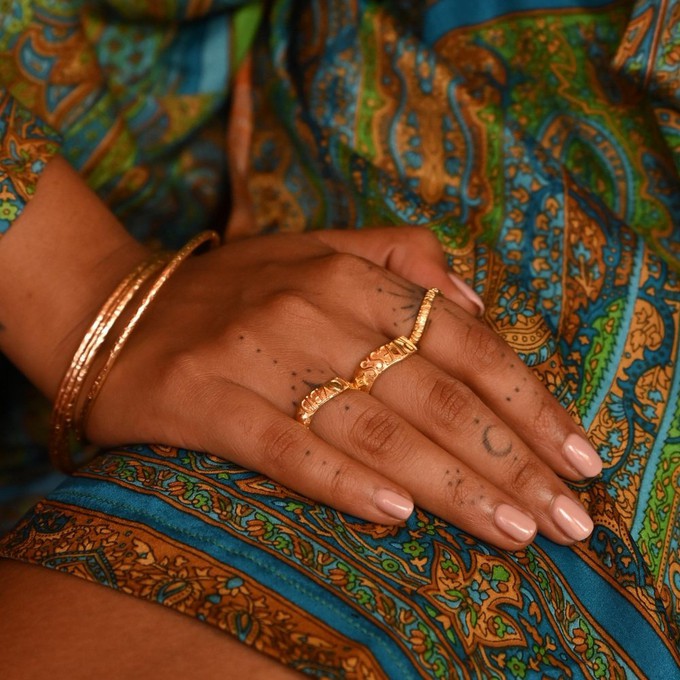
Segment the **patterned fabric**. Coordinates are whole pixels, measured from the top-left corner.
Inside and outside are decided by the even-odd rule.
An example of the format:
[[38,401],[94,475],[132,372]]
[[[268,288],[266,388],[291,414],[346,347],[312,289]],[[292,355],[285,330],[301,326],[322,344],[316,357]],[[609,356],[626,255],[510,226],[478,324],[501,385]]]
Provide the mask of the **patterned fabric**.
[[487,304],[486,320],[519,353],[585,428],[605,461],[602,477],[577,489],[597,525],[590,539],[567,549],[540,538],[527,549],[511,554],[492,548],[421,510],[396,529],[368,524],[314,504],[256,474],[202,454],[158,446],[139,446],[103,454],[39,504],[0,543],[0,554],[58,569],[173,608],[227,631],[240,640],[311,676],[337,678],[673,678],[680,674],[680,279],[680,0],[507,0],[491,3],[336,0],[330,2],[278,0],[254,49],[254,132],[249,183],[260,231],[408,223],[432,228],[440,237],[455,269],[474,285]]
[[243,3],[226,0],[183,0],[152,2],[133,0],[101,0],[85,3],[81,0],[24,0],[7,4],[0,15],[0,234],[8,229],[34,191],[37,178],[46,160],[58,151],[70,161],[135,234],[144,238],[159,237],[172,247],[184,243],[197,228],[221,216],[214,213],[225,200],[224,111],[229,77],[252,37],[260,7],[249,5],[235,13],[223,11]]

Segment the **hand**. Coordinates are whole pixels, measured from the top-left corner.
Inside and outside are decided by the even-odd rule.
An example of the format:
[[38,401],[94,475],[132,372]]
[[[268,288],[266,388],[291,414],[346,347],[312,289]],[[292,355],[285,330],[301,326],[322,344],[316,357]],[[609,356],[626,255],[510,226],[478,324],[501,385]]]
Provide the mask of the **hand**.
[[[472,294],[447,278],[435,237],[407,230],[374,230],[365,232],[330,232],[260,237],[230,244],[186,261],[165,286],[124,348],[90,416],[87,433],[94,442],[111,445],[135,441],[160,442],[209,452],[266,475],[311,498],[370,521],[392,524],[408,517],[415,503],[479,537],[504,548],[517,549],[531,542],[537,529],[554,541],[567,544],[589,535],[593,523],[559,476],[574,480],[599,473],[599,460],[568,415],[506,345],[473,314],[479,309]],[[395,365],[378,378],[370,395],[356,390],[345,391],[320,408],[308,429],[293,419],[301,399],[315,387],[338,375],[350,381],[362,357],[397,336],[409,335],[426,286],[439,285],[451,299],[437,296],[418,353]]]

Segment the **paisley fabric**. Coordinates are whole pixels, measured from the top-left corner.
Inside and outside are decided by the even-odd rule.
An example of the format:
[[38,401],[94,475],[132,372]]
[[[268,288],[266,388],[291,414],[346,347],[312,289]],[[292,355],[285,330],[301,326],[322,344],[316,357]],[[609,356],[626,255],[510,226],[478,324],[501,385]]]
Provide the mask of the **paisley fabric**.
[[[576,489],[596,522],[591,539],[568,548],[541,539],[512,555],[492,548],[419,509],[404,526],[389,528],[368,524],[312,503],[265,478],[204,454],[158,446],[136,446],[104,453],[32,509],[0,542],[0,554],[67,572],[193,616],[311,676],[329,678],[673,678],[680,674],[680,225],[680,0],[502,0],[485,3],[333,0],[275,1],[253,48],[254,131],[248,180],[258,232],[405,223],[435,230],[453,266],[485,298],[486,319],[583,425],[605,461],[601,477]],[[37,119],[25,119],[26,138],[42,129]]]
[[221,216],[215,213],[225,203],[224,115],[229,77],[251,40],[260,10],[258,5],[226,11],[244,3],[225,0],[165,0],[161,2],[54,0],[24,0],[7,4],[0,17],[0,233],[7,230],[33,192],[44,161],[59,150],[139,238],[159,238],[172,247],[183,244],[197,228]]

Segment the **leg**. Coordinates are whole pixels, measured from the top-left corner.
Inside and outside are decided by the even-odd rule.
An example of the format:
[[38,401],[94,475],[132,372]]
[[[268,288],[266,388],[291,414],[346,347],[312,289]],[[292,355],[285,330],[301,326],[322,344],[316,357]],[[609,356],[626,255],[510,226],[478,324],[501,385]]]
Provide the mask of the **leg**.
[[47,569],[0,559],[0,667],[6,680],[26,680],[39,677],[75,680],[116,680],[124,678],[143,677],[177,680],[195,677],[219,680],[258,678],[265,677],[272,680],[291,680],[301,675],[240,643],[229,635],[181,614],[82,580]]

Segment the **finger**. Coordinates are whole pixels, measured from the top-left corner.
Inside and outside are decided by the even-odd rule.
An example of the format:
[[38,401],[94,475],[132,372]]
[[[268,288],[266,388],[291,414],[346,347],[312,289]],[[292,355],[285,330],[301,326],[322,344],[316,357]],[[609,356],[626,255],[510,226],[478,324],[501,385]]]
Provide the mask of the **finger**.
[[423,358],[416,355],[392,367],[377,379],[371,393],[388,411],[399,415],[433,442],[463,463],[493,486],[504,490],[517,508],[530,513],[537,521],[541,533],[556,542],[569,543],[586,538],[594,527],[587,513],[570,490],[540,457],[466,385],[446,374]]
[[563,477],[574,480],[597,476],[602,470],[602,461],[567,412],[503,340],[485,325],[465,314],[445,300],[437,298],[430,315],[431,323],[420,344],[421,355],[460,381],[471,386],[482,401],[525,441],[527,445]]
[[328,230],[315,232],[315,238],[338,251],[358,255],[404,278],[425,288],[438,287],[445,296],[476,316],[481,316],[484,312],[484,305],[480,296],[460,278],[451,272],[446,264],[444,253],[436,236],[428,228],[397,227],[355,231],[349,230]]
[[[441,296],[434,299],[425,333],[419,342],[420,354],[444,371],[470,387],[494,413],[523,439],[529,447],[563,477],[574,480],[598,476],[602,468],[601,460],[580,429],[566,411],[504,341],[482,322]],[[424,292],[410,283],[391,279],[386,273],[378,282],[366,286],[366,295],[372,298],[367,307],[373,314],[364,321],[387,336],[410,333]]]
[[[190,448],[206,451],[263,474],[304,496],[366,520],[383,524],[401,523],[411,515],[414,506],[411,496],[404,488],[358,461],[349,457],[276,408],[269,402],[247,389],[223,381],[219,386],[213,379],[208,393],[203,393],[200,400],[194,400],[202,406],[188,415],[191,429],[197,434],[189,438],[184,445]],[[341,403],[344,395],[335,398]],[[182,431],[190,431],[186,425]]]
[[380,469],[396,483],[408,487],[418,506],[427,509],[471,534],[505,549],[515,550],[525,546],[535,538],[537,524],[528,512],[500,487],[473,470],[465,462],[454,456],[424,436],[393,411],[366,394],[356,391],[344,400],[342,404],[333,401],[327,404],[315,415],[312,427],[322,437],[372,469]]

